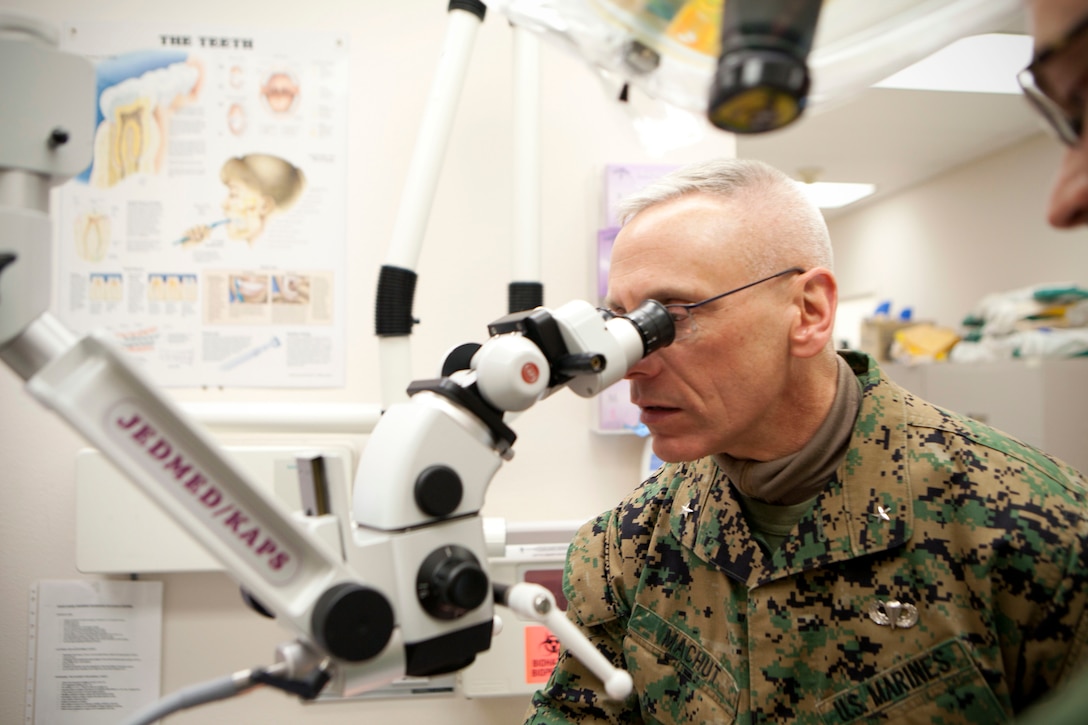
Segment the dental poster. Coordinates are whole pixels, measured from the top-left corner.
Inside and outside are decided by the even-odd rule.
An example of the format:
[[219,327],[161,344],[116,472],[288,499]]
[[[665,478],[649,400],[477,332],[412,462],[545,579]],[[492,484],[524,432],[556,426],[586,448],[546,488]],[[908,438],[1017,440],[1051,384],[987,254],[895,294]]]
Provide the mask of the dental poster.
[[255,31],[98,23],[65,26],[61,49],[88,57],[96,67],[97,101],[93,154],[85,171],[59,188],[54,198],[57,250],[57,315],[77,334],[103,328],[162,386],[336,387],[345,384],[346,147],[348,50],[346,37],[331,33]]

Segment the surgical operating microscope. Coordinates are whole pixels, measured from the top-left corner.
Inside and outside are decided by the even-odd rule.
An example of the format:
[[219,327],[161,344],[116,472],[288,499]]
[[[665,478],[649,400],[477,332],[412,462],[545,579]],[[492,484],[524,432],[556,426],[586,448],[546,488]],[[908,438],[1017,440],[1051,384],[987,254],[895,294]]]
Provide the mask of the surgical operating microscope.
[[[57,51],[55,31],[29,20],[3,17],[0,29],[0,88],[7,99],[0,114],[0,358],[25,382],[29,394],[66,420],[223,564],[253,602],[273,615],[295,638],[277,648],[275,665],[241,673],[227,687],[241,690],[261,682],[310,699],[323,690],[349,695],[381,686],[405,675],[426,676],[459,670],[488,648],[496,625],[495,602],[545,624],[606,683],[609,695],[623,698],[632,686],[629,674],[612,666],[566,619],[548,589],[525,582],[506,587],[490,580],[480,511],[489,481],[511,452],[516,436],[504,421],[504,413],[524,410],[563,387],[590,398],[621,378],[638,360],[672,340],[672,321],[660,303],[649,301],[623,317],[602,312],[588,302],[574,301],[553,310],[540,307],[507,315],[488,325],[489,337],[459,363],[448,362],[441,378],[412,382],[406,399],[387,407],[371,434],[357,467],[352,512],[320,508],[307,516],[291,511],[248,479],[205,431],[134,366],[106,332],[77,337],[49,312],[51,270],[50,188],[81,171],[89,161],[93,133],[94,71],[88,59]],[[319,461],[304,469],[319,485],[323,476]],[[220,697],[200,692],[206,702]]]
[[[229,696],[261,683],[310,699],[323,692],[349,695],[376,688],[403,676],[428,676],[461,670],[488,648],[499,622],[493,605],[502,603],[523,618],[542,622],[604,682],[609,697],[624,698],[632,686],[629,673],[613,667],[561,613],[549,589],[525,582],[507,586],[490,579],[480,510],[491,478],[512,453],[516,435],[504,419],[564,388],[590,398],[622,378],[633,364],[672,340],[672,320],[662,305],[652,300],[619,317],[599,310],[588,302],[574,301],[552,310],[536,304],[492,321],[484,344],[463,346],[447,359],[440,378],[410,382],[406,398],[389,403],[369,437],[356,473],[350,512],[320,491],[326,483],[321,461],[299,458],[299,471],[318,502],[305,513],[293,512],[254,484],[203,429],[135,367],[104,331],[78,338],[50,313],[51,249],[50,188],[83,171],[91,158],[95,78],[87,59],[58,51],[56,31],[29,19],[0,15],[0,94],[15,101],[0,105],[0,359],[25,381],[28,393],[61,416],[223,564],[256,608],[270,614],[295,637],[277,648],[274,665],[237,673],[140,714],[138,722],[150,722],[174,710]],[[727,14],[723,25],[724,55],[712,96],[711,115],[725,129],[756,132],[792,121],[798,114],[768,115],[782,92],[802,100],[807,84],[803,71],[820,0],[802,0],[801,30],[789,44],[767,46],[766,9],[753,22]],[[409,175],[423,199],[431,193],[453,98],[443,89],[434,95],[444,106]],[[392,293],[392,338],[403,337],[411,326],[410,303],[402,289],[415,287],[411,252],[381,270],[399,285]],[[467,37],[484,13],[480,1],[452,0],[453,23]],[[418,246],[420,207],[405,204],[410,249]],[[782,90],[724,111],[751,86],[778,88]],[[445,65],[463,73],[464,43],[454,43]],[[765,70],[756,81],[748,66]]]

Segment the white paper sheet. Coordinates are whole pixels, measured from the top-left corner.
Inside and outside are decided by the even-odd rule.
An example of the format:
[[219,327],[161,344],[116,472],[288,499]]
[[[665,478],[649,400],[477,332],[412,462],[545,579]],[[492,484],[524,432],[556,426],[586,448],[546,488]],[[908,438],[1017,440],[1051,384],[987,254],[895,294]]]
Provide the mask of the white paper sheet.
[[29,603],[28,670],[26,725],[115,725],[160,697],[162,625],[162,583],[153,581],[73,580],[42,580],[31,590]]

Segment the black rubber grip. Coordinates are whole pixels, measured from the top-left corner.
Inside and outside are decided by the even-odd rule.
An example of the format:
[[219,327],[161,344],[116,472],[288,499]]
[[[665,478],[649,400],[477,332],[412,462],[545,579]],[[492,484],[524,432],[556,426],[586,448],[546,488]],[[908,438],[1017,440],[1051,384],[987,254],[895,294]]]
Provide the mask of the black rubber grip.
[[375,331],[378,336],[403,336],[411,334],[412,325],[419,321],[412,318],[412,307],[417,276],[413,271],[397,267],[385,265],[380,271],[375,312]]

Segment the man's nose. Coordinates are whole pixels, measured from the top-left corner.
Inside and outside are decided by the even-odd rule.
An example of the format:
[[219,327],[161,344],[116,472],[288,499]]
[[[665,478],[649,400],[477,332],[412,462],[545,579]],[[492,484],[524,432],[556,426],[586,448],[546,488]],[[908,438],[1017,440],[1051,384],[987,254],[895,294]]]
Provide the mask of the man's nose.
[[660,352],[655,351],[644,357],[631,366],[624,377],[626,379],[633,379],[650,377],[657,374],[660,370],[660,361],[661,357]]

